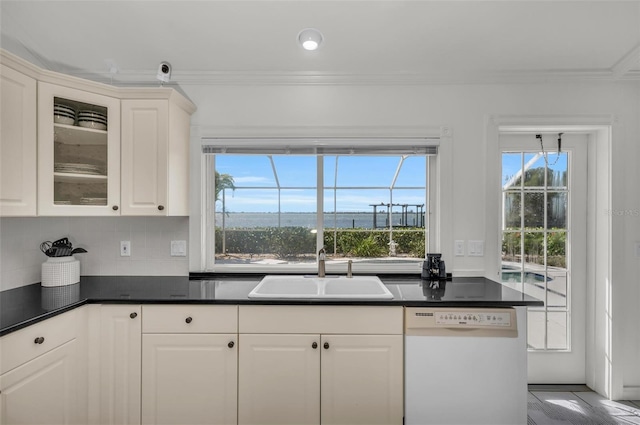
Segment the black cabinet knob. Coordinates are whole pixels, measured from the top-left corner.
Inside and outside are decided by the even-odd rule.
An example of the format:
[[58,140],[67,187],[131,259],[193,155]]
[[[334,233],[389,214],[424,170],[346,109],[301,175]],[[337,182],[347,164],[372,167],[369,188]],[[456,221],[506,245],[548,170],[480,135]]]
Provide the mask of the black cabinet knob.
[[330,346],[328,342],[325,342],[323,346],[325,350],[326,349],[329,349]]
[[130,315],[130,318],[133,319],[137,317],[137,313],[136,312],[132,312]]
[[312,347],[313,349],[317,349],[318,346],[317,342],[313,342],[312,345]]
[[119,207],[116,205],[115,205],[111,208],[115,211],[117,211]]
[[228,347],[231,348],[233,348],[235,344],[233,343],[235,342],[231,341],[228,343]]
[[164,206],[162,205],[160,205],[157,207],[159,211],[160,211],[164,210]]
[[37,337],[36,339],[35,337],[34,343],[37,344],[42,344],[44,341],[45,340],[44,337]]
[[193,319],[191,318],[193,317],[187,317],[185,320],[185,321],[187,324],[191,323]]

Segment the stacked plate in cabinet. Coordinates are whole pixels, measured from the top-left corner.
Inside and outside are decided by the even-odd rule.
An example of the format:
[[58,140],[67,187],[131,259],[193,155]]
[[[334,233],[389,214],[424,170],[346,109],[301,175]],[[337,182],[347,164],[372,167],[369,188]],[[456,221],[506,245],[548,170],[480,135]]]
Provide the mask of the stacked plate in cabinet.
[[94,165],[88,164],[66,163],[55,163],[54,168],[54,172],[67,173],[77,174],[100,175],[104,175],[102,168]]
[[107,203],[107,198],[103,197],[82,197],[80,200],[80,205],[106,205]]
[[107,116],[103,113],[98,112],[89,110],[82,110],[78,112],[78,126],[88,128],[103,130],[107,130]]
[[55,103],[54,106],[54,122],[60,124],[73,125],[75,124],[76,116],[76,110],[69,106]]

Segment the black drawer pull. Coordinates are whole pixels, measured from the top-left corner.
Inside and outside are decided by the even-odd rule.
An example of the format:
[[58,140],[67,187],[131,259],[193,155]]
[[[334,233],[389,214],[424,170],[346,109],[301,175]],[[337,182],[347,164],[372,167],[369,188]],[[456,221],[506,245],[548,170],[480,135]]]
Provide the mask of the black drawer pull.
[[191,318],[193,317],[187,317],[185,320],[185,321],[187,324],[191,323],[193,319]]
[[317,342],[313,342],[312,345],[312,347],[313,349],[317,349],[318,346]]
[[135,319],[137,317],[137,313],[136,312],[132,312],[130,315],[131,320],[132,319]]
[[233,348],[235,344],[233,343],[235,342],[231,341],[228,343],[228,347],[231,348]]
[[119,207],[116,205],[115,205],[111,208],[115,211],[117,211]]
[[324,349],[329,349],[330,346],[328,342],[325,342],[323,346],[324,346]]
[[45,340],[44,337],[37,337],[36,339],[35,337],[34,343],[37,344],[42,344],[44,341]]

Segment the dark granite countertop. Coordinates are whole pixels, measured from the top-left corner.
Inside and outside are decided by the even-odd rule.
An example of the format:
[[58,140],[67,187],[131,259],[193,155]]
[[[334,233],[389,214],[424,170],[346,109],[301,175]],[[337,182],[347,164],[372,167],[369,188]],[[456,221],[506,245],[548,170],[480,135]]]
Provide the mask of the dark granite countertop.
[[157,304],[164,303],[229,304],[316,305],[383,305],[459,307],[543,306],[541,301],[489,279],[478,277],[454,277],[451,281],[431,282],[422,280],[418,275],[379,275],[394,297],[392,300],[285,300],[281,299],[265,300],[248,299],[248,295],[261,279],[261,275],[203,275],[187,277],[147,276],[82,276],[80,283],[61,287],[41,287],[40,283],[0,292],[0,336],[10,333],[40,321],[88,303]]

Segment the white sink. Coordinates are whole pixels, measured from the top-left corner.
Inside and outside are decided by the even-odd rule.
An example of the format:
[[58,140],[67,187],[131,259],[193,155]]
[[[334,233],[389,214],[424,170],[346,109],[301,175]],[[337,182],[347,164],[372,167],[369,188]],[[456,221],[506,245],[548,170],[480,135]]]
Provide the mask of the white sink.
[[285,299],[393,299],[393,296],[377,276],[354,276],[350,278],[343,276],[332,276],[321,278],[314,275],[267,275],[261,281],[249,294],[248,298]]

